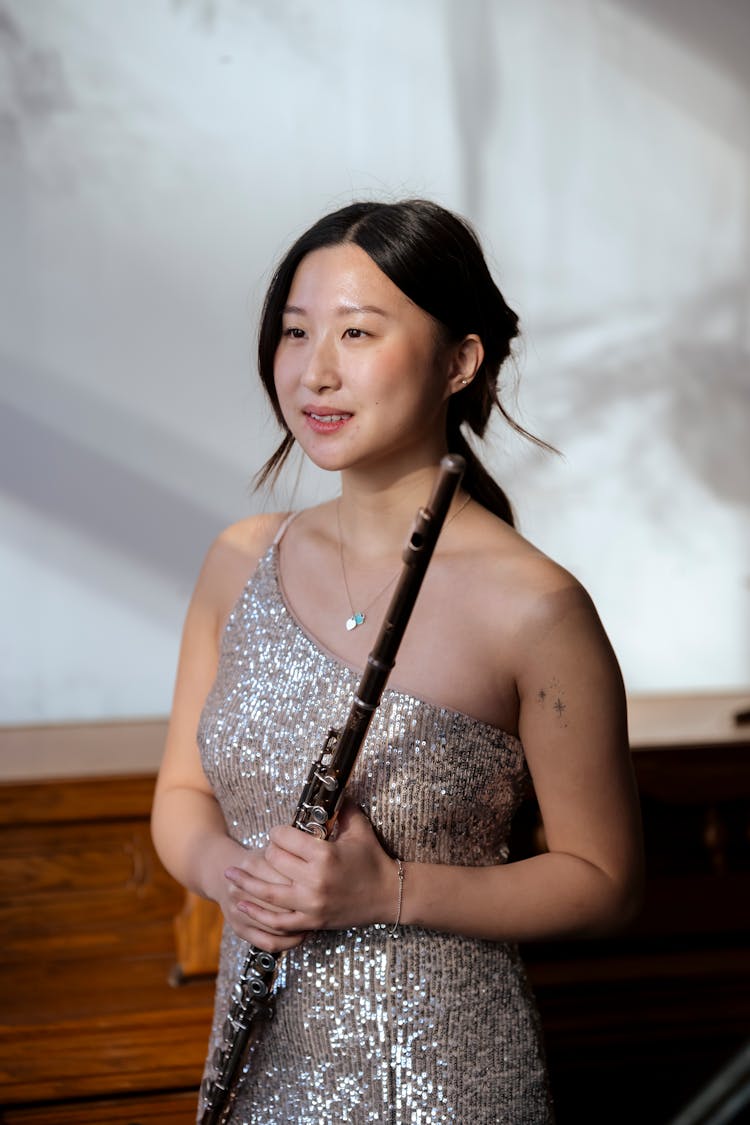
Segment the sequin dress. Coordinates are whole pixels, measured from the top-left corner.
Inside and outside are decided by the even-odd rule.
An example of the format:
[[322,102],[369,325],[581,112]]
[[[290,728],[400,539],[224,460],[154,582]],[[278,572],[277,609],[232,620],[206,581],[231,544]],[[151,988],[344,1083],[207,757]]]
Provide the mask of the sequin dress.
[[[385,925],[315,933],[282,961],[274,1016],[256,1045],[230,1120],[235,1125],[329,1125],[334,1122],[386,1125],[550,1125],[552,1118],[536,1009],[515,947],[405,926],[394,939]],[[278,574],[278,546],[275,542],[263,557],[227,621],[216,679],[198,726],[202,761],[232,835],[251,849],[263,845],[273,824],[290,823],[305,779],[329,727],[343,724],[361,675],[323,650],[299,625],[284,602]],[[471,865],[495,865],[507,859],[510,822],[529,781],[521,744],[516,738],[473,718],[386,687],[347,791],[369,816],[389,853],[408,861]],[[213,1054],[247,947],[225,926],[217,981],[216,1008],[208,1056]]]

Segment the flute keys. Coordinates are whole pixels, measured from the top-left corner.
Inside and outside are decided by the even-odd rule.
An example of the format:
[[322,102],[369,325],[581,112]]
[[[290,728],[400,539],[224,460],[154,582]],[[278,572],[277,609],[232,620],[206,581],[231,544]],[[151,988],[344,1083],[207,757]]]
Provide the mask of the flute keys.
[[217,1083],[208,1077],[203,1080],[201,1087],[201,1094],[207,1106],[212,1107],[217,1089]]
[[213,1052],[212,1063],[218,1077],[223,1071],[228,1058],[228,1053],[221,1047],[217,1046]]
[[260,975],[254,975],[249,977],[247,982],[248,990],[254,999],[261,999],[266,997],[269,992],[269,987],[265,980]]
[[264,972],[269,973],[274,971],[277,963],[274,955],[266,951],[259,951],[255,958],[255,964]]
[[223,1041],[226,1047],[231,1047],[234,1041],[234,1037],[238,1032],[247,1030],[250,1025],[250,1019],[247,1018],[247,1009],[236,1016],[230,1013],[225,1020],[222,1029]]
[[237,1007],[241,1010],[245,1010],[247,1006],[247,1000],[243,986],[242,980],[238,980],[234,985],[231,992],[233,1007]]

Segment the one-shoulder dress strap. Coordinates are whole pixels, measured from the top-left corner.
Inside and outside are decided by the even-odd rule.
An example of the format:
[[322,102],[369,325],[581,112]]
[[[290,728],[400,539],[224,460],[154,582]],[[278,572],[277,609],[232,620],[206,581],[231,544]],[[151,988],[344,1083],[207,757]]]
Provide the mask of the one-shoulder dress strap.
[[284,517],[276,533],[272,542],[272,546],[277,547],[291,522],[294,520],[299,513],[298,511],[292,511]]

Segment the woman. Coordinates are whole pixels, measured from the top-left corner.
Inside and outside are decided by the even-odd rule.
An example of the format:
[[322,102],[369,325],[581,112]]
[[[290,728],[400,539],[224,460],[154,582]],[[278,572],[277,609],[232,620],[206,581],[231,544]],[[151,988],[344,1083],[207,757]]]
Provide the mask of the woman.
[[[260,329],[259,370],[285,437],[260,478],[277,473],[295,441],[317,466],[341,474],[341,497],[296,514],[255,516],[226,529],[208,553],[187,615],[168,740],[155,798],[152,832],[164,865],[186,886],[220,904],[226,920],[217,988],[215,1044],[248,941],[269,952],[286,951],[273,1019],[259,1041],[230,1120],[240,1122],[458,1122],[542,1125],[553,1120],[536,1013],[515,946],[520,941],[598,935],[628,920],[638,903],[641,877],[640,828],[627,736],[624,694],[618,665],[590,599],[575,579],[513,531],[509,501],[471,453],[459,427],[465,423],[480,437],[498,400],[497,377],[517,332],[517,321],[490,276],[474,232],[463,220],[432,203],[413,200],[395,204],[357,203],[321,219],[290,249],[271,282]],[[324,842],[289,826],[303,783],[329,727],[342,724],[400,568],[402,544],[448,450],[466,456],[468,468],[443,530],[385,692],[355,769],[335,838]],[[507,863],[510,822],[531,780],[540,805],[548,851]]]

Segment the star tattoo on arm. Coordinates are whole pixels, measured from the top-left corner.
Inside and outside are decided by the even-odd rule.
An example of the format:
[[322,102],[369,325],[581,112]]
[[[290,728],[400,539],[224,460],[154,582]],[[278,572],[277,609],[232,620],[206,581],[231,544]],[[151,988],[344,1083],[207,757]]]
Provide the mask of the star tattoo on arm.
[[551,708],[556,714],[561,726],[567,727],[567,721],[564,716],[567,709],[567,705],[563,698],[565,693],[559,681],[555,677],[547,687],[540,687],[536,694],[536,699],[541,708],[545,709],[549,699]]

